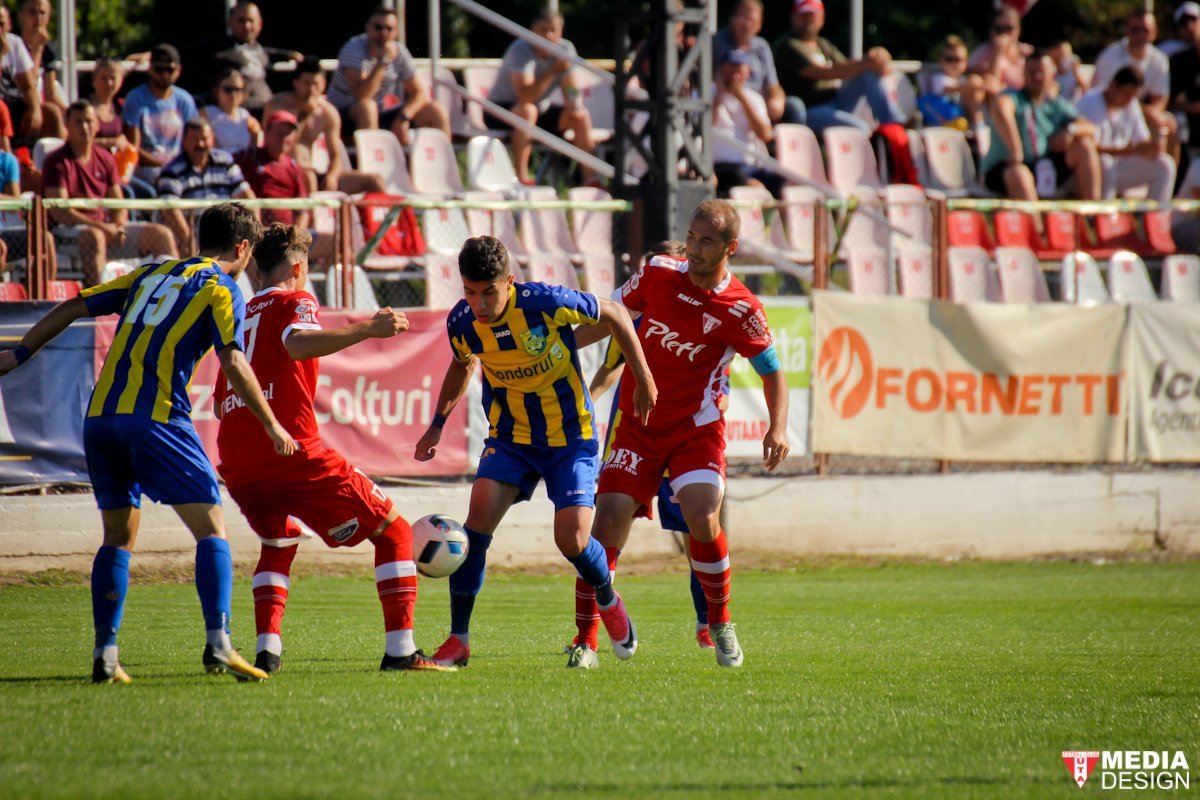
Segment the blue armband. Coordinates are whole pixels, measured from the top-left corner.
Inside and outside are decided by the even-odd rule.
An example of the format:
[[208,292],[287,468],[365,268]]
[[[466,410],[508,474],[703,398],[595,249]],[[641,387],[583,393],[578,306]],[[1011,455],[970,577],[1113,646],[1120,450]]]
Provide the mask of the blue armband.
[[13,353],[18,365],[24,364],[33,354],[31,350],[23,345],[19,345],[13,349]]
[[754,357],[749,360],[758,375],[763,376],[779,371],[781,366],[777,353],[773,344]]

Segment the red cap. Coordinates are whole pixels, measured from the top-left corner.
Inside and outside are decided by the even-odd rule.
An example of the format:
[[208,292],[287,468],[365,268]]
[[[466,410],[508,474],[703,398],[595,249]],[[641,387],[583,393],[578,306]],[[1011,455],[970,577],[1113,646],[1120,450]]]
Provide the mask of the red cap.
[[822,0],[795,0],[792,11],[795,13],[824,13],[824,8]]
[[299,122],[296,116],[291,112],[284,110],[278,110],[270,115],[266,121],[266,127],[268,128],[277,123],[285,123],[297,128],[299,127]]

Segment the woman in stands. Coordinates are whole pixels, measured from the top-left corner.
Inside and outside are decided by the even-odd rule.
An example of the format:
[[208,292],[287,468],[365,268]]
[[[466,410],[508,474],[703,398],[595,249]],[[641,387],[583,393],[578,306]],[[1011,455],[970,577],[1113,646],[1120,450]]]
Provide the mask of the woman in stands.
[[87,100],[95,109],[98,125],[94,144],[105,148],[117,158],[118,170],[125,185],[126,194],[136,198],[152,198],[157,195],[150,184],[133,175],[132,167],[136,164],[137,151],[124,135],[121,116],[122,101],[116,97],[122,88],[124,77],[124,68],[120,60],[110,57],[102,57],[96,60],[92,74],[92,91]]
[[213,94],[217,105],[206,105],[199,112],[211,122],[217,148],[233,154],[246,150],[258,144],[261,127],[259,123],[243,106],[246,94],[246,80],[236,68],[228,68],[219,74],[213,85]]

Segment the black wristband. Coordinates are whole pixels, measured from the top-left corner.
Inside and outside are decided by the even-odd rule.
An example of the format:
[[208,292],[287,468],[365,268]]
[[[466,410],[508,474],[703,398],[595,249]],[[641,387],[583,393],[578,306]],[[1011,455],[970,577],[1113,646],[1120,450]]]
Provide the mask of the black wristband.
[[13,353],[18,365],[25,363],[32,355],[34,353],[28,348],[23,345],[19,345],[13,349]]
[[431,423],[431,427],[442,429],[447,421],[446,416],[440,413],[434,413]]

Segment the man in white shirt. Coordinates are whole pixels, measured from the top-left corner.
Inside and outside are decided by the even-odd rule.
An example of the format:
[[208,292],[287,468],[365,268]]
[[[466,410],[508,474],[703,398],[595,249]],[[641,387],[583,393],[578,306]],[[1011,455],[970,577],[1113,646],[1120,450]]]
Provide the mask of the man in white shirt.
[[1169,133],[1168,150],[1177,161],[1179,156],[1178,125],[1173,115],[1166,110],[1170,94],[1170,59],[1153,44],[1157,36],[1157,24],[1154,15],[1138,10],[1128,16],[1126,22],[1126,36],[1104,49],[1096,59],[1092,86],[1102,89],[1108,86],[1116,72],[1124,66],[1134,66],[1145,80],[1138,97],[1147,125],[1153,130],[1167,129]]
[[756,166],[754,154],[745,149],[765,151],[765,145],[773,139],[773,130],[769,117],[767,105],[762,96],[746,85],[750,75],[751,55],[746,49],[728,49],[723,53],[724,63],[717,65],[712,127],[713,133],[712,154],[719,192],[726,197],[730,188],[743,185],[762,186],[778,196],[782,186],[782,177]]
[[1150,133],[1137,97],[1143,87],[1143,79],[1134,66],[1127,65],[1119,69],[1103,89],[1095,88],[1086,93],[1077,105],[1078,111],[1095,125],[1101,164],[1103,198],[1110,199],[1132,188],[1148,186],[1148,199],[1163,203],[1170,202],[1176,175],[1175,161],[1166,153],[1166,133],[1161,130]]

